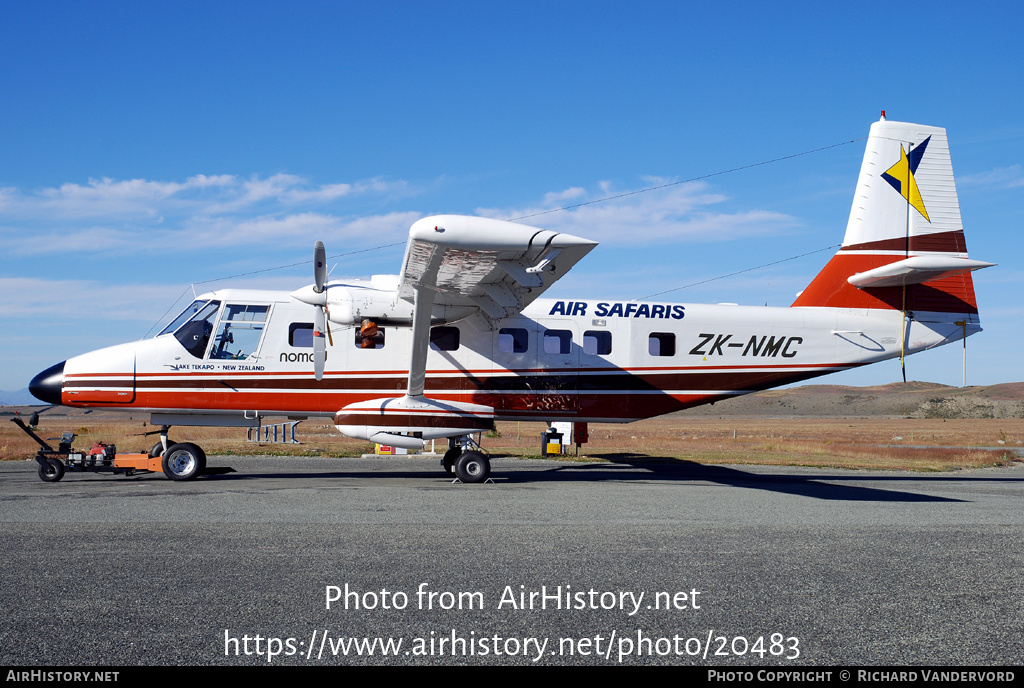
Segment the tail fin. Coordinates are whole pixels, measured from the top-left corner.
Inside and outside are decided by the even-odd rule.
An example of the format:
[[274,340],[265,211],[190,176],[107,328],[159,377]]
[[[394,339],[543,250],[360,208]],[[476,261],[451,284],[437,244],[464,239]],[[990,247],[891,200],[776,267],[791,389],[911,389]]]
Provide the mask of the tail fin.
[[883,118],[871,127],[846,234],[840,250],[793,303],[794,307],[806,306],[909,310],[920,320],[950,320],[950,314],[969,316],[978,314],[971,271],[993,265],[968,258],[945,129],[914,124],[887,121]]

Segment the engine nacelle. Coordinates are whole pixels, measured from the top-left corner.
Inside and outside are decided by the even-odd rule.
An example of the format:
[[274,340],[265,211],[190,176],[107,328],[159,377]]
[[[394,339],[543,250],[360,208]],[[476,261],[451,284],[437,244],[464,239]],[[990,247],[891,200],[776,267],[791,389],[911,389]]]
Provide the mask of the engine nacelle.
[[389,290],[387,285],[376,277],[369,283],[352,283],[328,285],[327,294],[327,307],[329,320],[333,323],[344,326],[359,325],[365,318],[378,323],[412,323],[413,304],[398,298],[397,281]]
[[[312,285],[292,292],[291,297],[314,306],[326,305],[329,322],[342,326],[357,326],[367,319],[379,324],[412,325],[413,303],[399,297],[399,277],[395,275],[374,275],[370,281],[351,280],[328,283],[323,293],[316,293]],[[435,305],[432,310],[432,321],[436,323],[454,322],[472,314],[475,309],[471,307],[455,307]]]

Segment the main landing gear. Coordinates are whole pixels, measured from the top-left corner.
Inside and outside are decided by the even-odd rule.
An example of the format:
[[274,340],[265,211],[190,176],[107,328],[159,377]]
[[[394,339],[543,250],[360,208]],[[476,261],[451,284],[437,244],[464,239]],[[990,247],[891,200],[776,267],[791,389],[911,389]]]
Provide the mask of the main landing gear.
[[490,463],[488,457],[478,449],[470,449],[474,446],[479,447],[469,435],[449,439],[449,448],[441,460],[441,466],[448,475],[454,474],[457,479],[464,483],[482,483],[488,480],[490,472]]

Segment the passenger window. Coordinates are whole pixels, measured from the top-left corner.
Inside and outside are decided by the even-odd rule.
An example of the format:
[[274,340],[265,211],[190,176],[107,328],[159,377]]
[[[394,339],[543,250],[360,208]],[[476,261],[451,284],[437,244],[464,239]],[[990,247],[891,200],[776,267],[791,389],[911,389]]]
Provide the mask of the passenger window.
[[585,354],[594,355],[607,355],[611,353],[612,349],[612,336],[610,332],[606,331],[585,331],[583,338],[583,348]]
[[288,341],[290,346],[298,348],[313,348],[313,331],[314,327],[313,323],[291,323],[289,326],[289,334]]
[[675,355],[676,346],[674,333],[651,333],[649,336],[649,354],[652,356],[658,356],[662,357]]
[[548,330],[544,332],[543,344],[545,353],[554,354],[567,354],[571,352],[572,335],[570,331],[562,330]]
[[498,351],[504,353],[525,353],[528,349],[528,331],[523,328],[503,328],[499,330],[498,345]]
[[377,326],[374,322],[368,320],[364,320],[361,326],[355,330],[355,344],[356,348],[365,349],[383,349],[385,342],[385,331]]
[[210,357],[212,359],[243,360],[248,359],[258,348],[269,310],[269,305],[235,304],[228,304],[225,309]]
[[430,336],[430,348],[434,350],[445,351],[453,351],[459,349],[460,339],[460,332],[457,327],[439,326],[431,329]]

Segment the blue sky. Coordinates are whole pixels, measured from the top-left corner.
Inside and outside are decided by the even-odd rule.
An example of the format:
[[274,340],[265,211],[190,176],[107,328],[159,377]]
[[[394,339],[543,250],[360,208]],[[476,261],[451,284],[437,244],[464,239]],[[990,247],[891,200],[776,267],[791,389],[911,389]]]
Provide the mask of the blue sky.
[[[947,127],[971,257],[1000,263],[975,277],[984,332],[968,341],[968,383],[985,384],[1024,380],[1021,351],[1024,281],[1024,75],[1024,10],[1014,3],[984,3],[970,10],[953,3],[764,3],[588,2],[199,3],[0,3],[0,257],[0,389],[21,389],[36,372],[81,352],[141,337],[191,298],[189,284],[299,262],[304,265],[196,287],[233,285],[293,289],[310,282],[311,244],[321,238],[334,256],[402,241],[415,218],[434,213],[484,214],[507,218],[692,178],[859,139],[879,116]],[[536,225],[572,231],[603,242],[550,293],[574,298],[636,298],[837,244],[842,240],[864,144],[856,142],[778,162],[529,220]],[[788,305],[828,259],[826,252],[671,293],[677,301]],[[908,358],[909,378],[959,385],[962,351],[954,346]],[[397,272],[402,246],[336,257],[335,277]],[[822,379],[841,384],[878,384],[900,379],[898,361]]]

